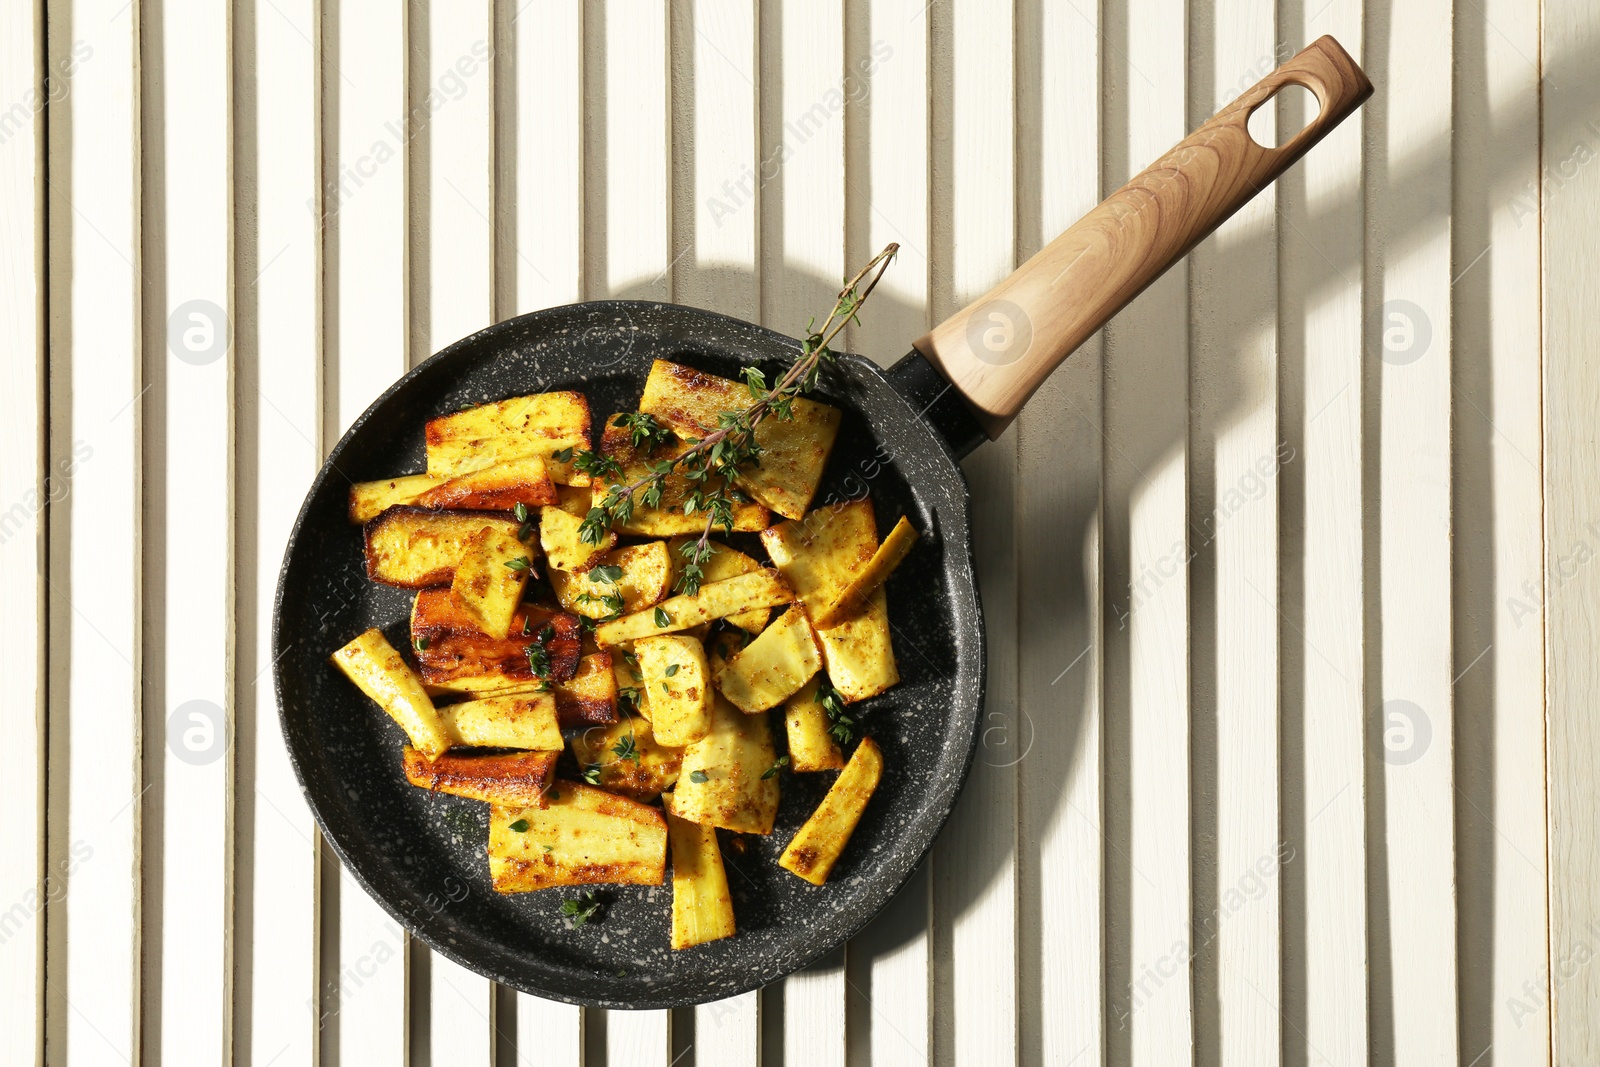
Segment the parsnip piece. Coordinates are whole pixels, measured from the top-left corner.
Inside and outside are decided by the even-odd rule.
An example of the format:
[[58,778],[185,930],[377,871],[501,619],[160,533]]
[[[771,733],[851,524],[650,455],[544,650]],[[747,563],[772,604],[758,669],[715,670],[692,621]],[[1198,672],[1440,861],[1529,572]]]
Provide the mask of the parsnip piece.
[[618,719],[617,695],[612,652],[602,651],[582,657],[575,675],[568,681],[556,683],[554,689],[558,718],[562,728],[613,722]]
[[479,630],[491,637],[503,640],[509,636],[513,617],[520,602],[533,564],[526,546],[514,536],[489,527],[471,538],[452,579],[451,598],[474,622]]
[[868,562],[816,618],[815,623],[819,629],[827,629],[844,621],[860,610],[868,598],[890,575],[909,553],[919,536],[903,515]]
[[818,887],[824,883],[855,829],[863,811],[881,779],[883,764],[881,750],[871,738],[862,738],[850,760],[816,810],[796,834],[780,858],[779,865]]
[[776,775],[763,779],[776,760],[768,718],[763,715],[746,715],[718,696],[713,701],[711,730],[704,738],[685,748],[675,791],[662,795],[666,811],[686,820],[736,831],[763,835],[771,833],[779,798],[779,781]]
[[667,833],[661,810],[581,783],[559,780],[545,793],[545,808],[492,806],[490,812],[488,855],[493,888],[502,893],[529,891],[548,887],[605,883],[659,885],[664,881]]
[[[411,617],[411,636],[424,681],[432,692],[472,693],[486,695],[533,690],[543,678],[557,682],[571,679],[577,670],[581,643],[578,617],[543,605],[521,604],[515,611],[507,638],[500,639],[480,631],[475,620],[455,602],[451,589],[423,589],[416,594]],[[541,643],[548,659],[548,674],[541,676],[528,661],[527,647]],[[551,633],[544,641],[538,640],[548,626]]]
[[415,786],[489,803],[527,807],[541,807],[545,805],[544,792],[553,780],[558,753],[551,751],[531,751],[506,754],[464,754],[448,752],[431,761],[409,745],[403,751],[403,765],[408,781]]
[[399,476],[395,478],[357,483],[351,486],[349,493],[348,515],[352,523],[365,523],[391,507],[412,504],[424,493],[442,483],[442,479],[425,474]]
[[572,454],[589,447],[591,423],[587,399],[579,392],[554,392],[518,397],[482,405],[430,420],[426,426],[427,473],[434,476],[449,477],[532,454],[542,458],[553,481],[566,485],[589,486],[589,477],[573,469]]
[[702,586],[696,596],[677,595],[654,606],[597,626],[594,634],[601,645],[616,645],[659,634],[676,632],[757,607],[769,607],[794,601],[794,594],[776,571],[766,568]]
[[552,569],[549,577],[552,588],[563,607],[572,612],[593,619],[601,619],[613,614],[634,612],[657,603],[668,595],[674,580],[672,562],[666,541],[653,541],[645,544],[626,546],[607,553],[592,567],[581,575]]
[[886,588],[881,586],[868,595],[865,607],[842,623],[818,633],[827,670],[835,688],[846,703],[852,703],[881,693],[898,683],[899,677],[892,646]]
[[681,635],[662,635],[638,639],[633,645],[643,676],[642,689],[649,693],[652,727],[658,740],[666,746],[682,747],[705,736],[711,725],[711,686],[704,647],[697,638]]
[[[685,476],[673,474],[666,478],[660,501],[656,507],[645,507],[636,496],[634,509],[628,521],[615,526],[617,532],[631,536],[660,537],[702,533],[706,521],[704,513],[684,514],[683,504],[693,486]],[[603,499],[611,483],[630,485],[651,474],[653,465],[679,456],[691,446],[674,437],[649,451],[632,446],[629,429],[615,425],[616,415],[608,419],[601,438],[601,452],[618,462],[623,470],[620,478],[603,478],[595,482],[593,494],[595,504]],[[770,517],[766,508],[754,503],[740,503],[733,506],[733,530],[754,533],[765,527]],[[722,487],[721,479],[710,477],[702,487],[707,491]]]
[[[707,541],[711,551],[710,557],[700,564],[702,585],[758,570],[762,565],[746,554],[719,542]],[[757,608],[727,616],[728,622],[751,634],[760,633],[768,623],[771,612],[769,608]],[[674,584],[687,561],[683,553],[685,546],[698,541],[698,535],[673,538],[668,544],[670,558],[674,566]]]
[[557,717],[556,699],[553,693],[525,693],[505,696],[492,696],[443,706],[438,710],[454,745],[560,752],[565,747]]
[[573,574],[581,573],[598,564],[617,542],[616,533],[607,531],[599,544],[591,545],[583,542],[580,534],[581,525],[591,505],[591,494],[586,490],[561,489],[558,505],[541,507],[539,539],[551,568]]
[[842,753],[830,732],[831,724],[825,709],[817,697],[818,688],[823,676],[818,675],[785,703],[785,724],[788,753],[793,771],[810,772],[843,768],[845,763]]
[[519,525],[510,517],[471,511],[433,511],[407,506],[388,508],[364,527],[366,569],[369,579],[385,584],[411,588],[419,588],[449,584],[471,538],[486,528],[498,529],[515,536]]
[[714,828],[686,821],[668,814],[666,818],[672,855],[673,899],[671,945],[675,951],[735,935],[735,923],[731,896]]
[[[810,618],[815,619],[831,604],[875,553],[877,542],[871,499],[863,499],[816,510],[801,522],[785,521],[762,532],[762,540],[771,559],[791,585]],[[881,585],[868,596],[865,606],[845,622],[818,632],[826,671],[844,701],[853,702],[879,694],[899,681],[892,647],[885,590]]]
[[[736,483],[760,503],[790,519],[802,518],[817,488],[841,422],[840,410],[813,400],[797,397],[793,402],[793,419],[765,418],[755,429],[755,438],[763,449],[759,465],[742,468]],[[750,406],[750,394],[745,384],[658,359],[654,362],[639,407],[684,437],[701,438],[716,428],[721,411],[740,411]]]
[[683,750],[662,745],[654,736],[649,721],[636,716],[630,716],[614,724],[593,726],[581,732],[572,742],[573,755],[583,767],[598,767],[600,787],[643,802],[652,801],[678,780]]
[[715,676],[715,684],[724,697],[745,713],[758,713],[776,706],[795,693],[822,668],[822,659],[811,625],[800,605],[795,604],[752,641],[728,660],[725,668]]
[[449,734],[417,674],[377,629],[368,629],[331,655],[331,661],[404,730],[415,748],[431,759],[443,754],[450,746]]
[[455,476],[422,494],[416,502],[427,507],[511,511],[519,503],[531,508],[557,502],[557,491],[540,456],[525,456],[491,465]]

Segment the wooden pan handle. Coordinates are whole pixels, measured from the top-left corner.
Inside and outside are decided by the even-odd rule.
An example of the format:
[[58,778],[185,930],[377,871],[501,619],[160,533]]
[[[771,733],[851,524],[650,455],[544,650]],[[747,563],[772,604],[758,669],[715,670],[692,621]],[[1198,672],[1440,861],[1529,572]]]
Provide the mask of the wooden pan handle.
[[[962,393],[989,437],[998,437],[1055,367],[1142,291],[1361,105],[1373,91],[1368,78],[1332,36],[1324,36],[1287,61],[1050,243],[996,287],[917,341],[915,347]],[[1264,148],[1251,139],[1246,126],[1252,112],[1287,84],[1301,85],[1315,94],[1320,111],[1305,128],[1280,147]]]

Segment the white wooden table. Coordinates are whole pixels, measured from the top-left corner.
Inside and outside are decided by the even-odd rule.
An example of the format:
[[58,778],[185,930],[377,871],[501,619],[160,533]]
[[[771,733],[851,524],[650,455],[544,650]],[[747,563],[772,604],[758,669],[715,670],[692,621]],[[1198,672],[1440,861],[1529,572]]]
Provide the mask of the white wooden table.
[[[0,738],[0,1060],[7,1064],[740,1064],[1356,1064],[1600,1063],[1600,668],[1600,482],[1597,255],[1600,238],[1600,11],[1591,0],[1283,0],[785,0],[433,0],[3,0],[0,4]],[[407,940],[322,847],[284,756],[269,680],[271,597],[286,531],[323,454],[375,395],[421,357],[488,322],[551,304],[617,295],[684,301],[798,332],[850,267],[891,239],[903,252],[849,346],[886,362],[1292,51],[1333,32],[1378,85],[1368,107],[1072,358],[1008,435],[970,460],[993,656],[983,747],[959,808],[922,875],[844,954],[754,995],[670,1014],[581,1011],[498,989]]]

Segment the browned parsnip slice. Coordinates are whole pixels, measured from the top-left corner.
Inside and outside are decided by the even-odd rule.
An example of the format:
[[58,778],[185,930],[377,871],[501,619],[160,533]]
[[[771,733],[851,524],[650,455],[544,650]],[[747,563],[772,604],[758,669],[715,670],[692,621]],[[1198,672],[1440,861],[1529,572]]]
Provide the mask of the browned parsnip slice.
[[[755,438],[763,449],[759,465],[744,467],[737,476],[738,485],[765,506],[792,520],[803,517],[817,488],[840,426],[841,414],[837,408],[804,398],[793,400],[793,419],[767,418],[756,426]],[[684,438],[702,438],[715,429],[722,411],[742,411],[753,403],[745,384],[658,359],[653,365],[640,404],[640,410],[654,416]]]
[[[411,620],[411,635],[424,682],[434,691],[486,694],[532,690],[541,680],[560,681],[570,679],[577,670],[580,645],[579,622],[576,616],[540,605],[522,604],[515,611],[508,636],[502,640],[481,632],[473,618],[455,603],[450,589],[420,589],[414,601]],[[537,673],[526,652],[531,644],[544,649],[548,673]]]
[[574,738],[572,744],[574,757],[586,768],[597,768],[600,787],[643,802],[652,801],[677,781],[682,757],[681,749],[664,746],[654,737],[649,721],[634,715],[616,723],[590,727]]
[[742,712],[757,713],[776,706],[795,693],[821,669],[822,661],[815,636],[802,608],[795,604],[747,645],[732,656],[715,678],[717,689]]
[[668,595],[673,581],[673,567],[667,544],[661,540],[627,546],[609,552],[585,572],[577,575],[554,569],[549,575],[552,588],[564,609],[592,619],[601,619],[639,610],[655,604]]
[[767,607],[792,601],[795,595],[775,570],[763,569],[701,586],[696,596],[680,595],[672,597],[656,605],[598,626],[594,634],[601,645],[616,645],[659,634],[676,632],[757,607]]
[[873,592],[885,581],[909,553],[919,536],[903,515],[868,562],[814,620],[818,629],[828,629],[848,619],[859,611]]
[[735,935],[735,925],[732,900],[714,828],[686,821],[667,814],[673,869],[672,949],[679,950]]
[[515,536],[519,525],[509,517],[470,511],[435,511],[407,506],[390,507],[364,527],[366,569],[369,578],[380,583],[410,588],[420,588],[449,584],[472,538],[485,528],[498,529]]
[[661,743],[673,747],[681,747],[703,738],[710,729],[712,696],[706,654],[700,641],[691,636],[673,634],[640,638],[633,645],[643,679],[640,688],[649,694],[653,730]]
[[[660,537],[702,533],[705,526],[705,514],[684,514],[683,505],[693,486],[685,476],[674,474],[668,476],[658,506],[646,508],[638,498],[629,520],[616,526],[617,532],[631,536]],[[634,447],[629,428],[614,425],[618,416],[612,416],[602,432],[601,452],[621,465],[621,478],[605,478],[596,482],[593,493],[595,502],[601,500],[612,483],[631,485],[651,474],[653,465],[679,456],[691,446],[674,437],[651,448],[646,444]],[[743,532],[755,532],[765,527],[769,519],[767,509],[756,503],[741,503],[733,507],[733,530]],[[708,491],[723,485],[720,479],[709,479],[704,487]]]
[[[877,546],[876,528],[870,498],[819,509],[800,522],[787,521],[762,532],[762,543],[812,619],[820,615],[874,554]],[[826,671],[843,700],[850,703],[879,694],[897,683],[899,678],[892,648],[885,590],[881,585],[868,595],[864,606],[842,624],[818,630]]]
[[558,717],[563,728],[586,725],[611,723],[617,720],[617,689],[613,665],[613,654],[607,650],[582,657],[575,675],[568,681],[557,683],[554,688]]
[[667,834],[663,813],[657,808],[579,783],[559,780],[545,793],[546,807],[491,807],[488,852],[493,887],[504,894],[550,887],[606,883],[659,885],[664,881]]
[[845,763],[842,753],[830,732],[831,725],[826,710],[818,698],[818,689],[823,677],[819,674],[785,703],[785,723],[788,753],[792,769],[798,772],[811,772],[843,768]]
[[417,502],[425,507],[512,511],[519,503],[529,508],[555,503],[557,498],[556,488],[547,471],[543,459],[537,456],[526,456],[491,465],[455,476],[422,494]]
[[493,696],[446,705],[438,709],[454,744],[472,747],[507,748],[560,752],[565,746],[557,717],[556,700],[554,693],[524,693],[515,695]]
[[426,474],[419,474],[353,484],[350,489],[348,511],[351,523],[365,523],[392,507],[415,503],[418,497],[444,481]]
[[533,751],[504,754],[465,754],[448,752],[431,761],[409,745],[404,749],[403,760],[406,775],[411,785],[489,803],[522,807],[541,807],[545,805],[544,792],[553,780],[558,753],[549,751]]
[[617,542],[616,533],[610,532],[604,534],[599,544],[591,545],[581,541],[581,524],[591,505],[592,496],[588,490],[561,489],[559,493],[559,504],[540,508],[540,541],[551,568],[573,574],[581,573],[598,564]]
[[491,637],[503,640],[509,636],[514,616],[533,566],[527,547],[513,535],[494,528],[486,528],[470,539],[452,578],[451,595],[456,605],[472,619],[477,629]]
[[663,802],[669,812],[690,821],[745,833],[770,834],[779,800],[779,776],[766,774],[776,762],[770,728],[765,715],[746,715],[719,697],[714,699],[711,730],[704,738],[685,748],[675,792],[663,794]]
[[430,759],[445,753],[451,743],[448,732],[418,676],[377,629],[369,629],[332,654],[331,661],[404,730],[414,746]]
[[428,421],[426,428],[427,471],[430,475],[448,477],[533,454],[543,459],[553,480],[561,484],[587,486],[590,478],[573,468],[573,452],[589,447],[591,424],[587,399],[579,392],[551,392],[487,403]]
[[883,764],[881,750],[871,738],[863,738],[850,760],[816,810],[796,834],[780,858],[779,865],[818,887],[824,883],[855,829],[863,811],[881,779]]

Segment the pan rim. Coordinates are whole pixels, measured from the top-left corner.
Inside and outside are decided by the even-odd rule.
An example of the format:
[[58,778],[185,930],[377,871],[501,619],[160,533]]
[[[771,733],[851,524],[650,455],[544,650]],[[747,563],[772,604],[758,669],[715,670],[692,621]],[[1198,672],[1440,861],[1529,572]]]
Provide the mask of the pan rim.
[[972,720],[961,766],[946,792],[927,798],[936,802],[929,837],[905,872],[884,881],[859,915],[843,925],[843,932],[799,953],[796,961],[754,966],[732,991],[720,987],[710,999],[673,995],[637,997],[631,1000],[570,994],[556,988],[533,987],[524,980],[507,976],[455,948],[427,923],[376,890],[362,864],[330,828],[314,795],[288,723],[282,674],[285,669],[283,614],[290,568],[313,506],[343,452],[388,401],[437,364],[457,358],[497,335],[580,311],[686,315],[720,322],[742,331],[757,333],[798,353],[800,342],[776,331],[731,316],[686,305],[640,300],[596,300],[549,307],[503,320],[457,340],[406,371],[369,403],[329,450],[306,491],[287,538],[274,593],[271,638],[274,663],[272,671],[280,734],[300,791],[322,835],[350,876],[401,928],[440,955],[497,983],[551,1001],[610,1010],[654,1010],[693,1006],[753,991],[805,968],[857,936],[887,908],[925,862],[943,832],[968,779],[976,753],[987,694],[987,641],[973,545],[970,488],[959,462],[942,435],[919,414],[895,388],[882,367],[858,355],[841,351],[839,358],[877,379],[903,406],[909,419],[922,427],[955,476],[953,495],[959,505],[961,559],[969,578],[962,589],[970,601],[976,655]]

